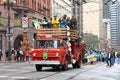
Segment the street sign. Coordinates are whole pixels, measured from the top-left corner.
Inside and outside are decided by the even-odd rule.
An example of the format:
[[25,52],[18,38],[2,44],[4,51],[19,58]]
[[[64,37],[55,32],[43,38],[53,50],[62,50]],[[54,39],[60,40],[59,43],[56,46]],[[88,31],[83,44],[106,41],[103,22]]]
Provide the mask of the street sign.
[[28,17],[23,17],[22,20],[22,27],[24,28],[28,28]]
[[6,33],[6,37],[10,36],[14,36],[13,35],[12,33]]

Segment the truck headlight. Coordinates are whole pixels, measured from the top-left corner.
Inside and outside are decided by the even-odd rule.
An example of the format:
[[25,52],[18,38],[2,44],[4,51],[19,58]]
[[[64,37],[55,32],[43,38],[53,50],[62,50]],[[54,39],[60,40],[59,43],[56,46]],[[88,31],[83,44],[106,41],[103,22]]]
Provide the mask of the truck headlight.
[[59,55],[58,51],[56,54],[57,58]]
[[33,53],[33,56],[36,56],[36,53]]

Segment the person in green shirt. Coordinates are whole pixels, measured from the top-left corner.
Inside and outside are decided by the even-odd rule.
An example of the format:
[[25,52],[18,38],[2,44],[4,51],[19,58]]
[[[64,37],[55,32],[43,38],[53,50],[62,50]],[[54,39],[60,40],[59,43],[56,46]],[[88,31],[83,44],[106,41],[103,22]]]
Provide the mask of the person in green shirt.
[[36,19],[36,17],[33,17],[32,19],[32,23],[33,27],[35,27]]
[[37,28],[42,28],[43,27],[42,24],[42,20],[40,19],[38,19],[38,23],[39,27]]

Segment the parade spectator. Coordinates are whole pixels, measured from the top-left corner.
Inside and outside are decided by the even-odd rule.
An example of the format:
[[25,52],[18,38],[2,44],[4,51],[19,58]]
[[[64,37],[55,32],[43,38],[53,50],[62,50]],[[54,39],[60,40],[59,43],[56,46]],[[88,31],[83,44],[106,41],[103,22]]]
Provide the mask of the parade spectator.
[[23,62],[24,60],[24,53],[22,49],[20,47],[19,53],[20,57],[20,61]]
[[6,57],[6,61],[10,61],[11,59],[11,50],[7,49],[5,52]]
[[105,60],[105,51],[104,50],[100,53],[103,55],[102,60],[103,63]]
[[17,49],[16,52],[16,61],[19,62],[20,62],[20,56],[19,49]]
[[5,58],[6,56],[5,61],[8,61],[8,53],[9,55],[8,50],[6,50],[5,53]]
[[112,51],[112,57],[111,60],[113,66],[115,62],[115,51],[113,47],[111,53]]
[[99,57],[99,61],[102,62],[103,56],[102,52],[100,50]]
[[67,22],[66,18],[67,16],[68,15],[64,15],[59,21],[60,21],[60,28],[66,28]]
[[52,28],[59,28],[59,21],[56,15],[52,18],[51,25],[52,23]]
[[116,60],[119,65],[120,63],[120,52],[117,52],[116,55]]
[[112,60],[111,62],[112,56],[112,52],[108,49],[107,48],[106,56],[106,60],[107,66],[111,67],[112,65]]
[[88,62],[88,53],[89,52],[85,51],[84,58],[83,57],[83,62],[84,64]]
[[2,54],[2,50],[0,48],[0,62],[1,60]]
[[14,48],[12,48],[11,53],[11,60],[14,61],[15,59],[15,52]]
[[29,55],[30,57],[29,51],[26,51],[25,55],[25,59],[27,60],[24,61],[28,62],[29,60]]

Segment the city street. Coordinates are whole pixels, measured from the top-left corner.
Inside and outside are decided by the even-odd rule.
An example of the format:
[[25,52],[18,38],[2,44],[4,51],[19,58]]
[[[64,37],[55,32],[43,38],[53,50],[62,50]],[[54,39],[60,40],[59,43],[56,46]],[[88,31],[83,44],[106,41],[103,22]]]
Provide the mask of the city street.
[[[0,80],[120,80],[120,0],[0,0]],[[80,64],[86,62],[90,62],[85,64]],[[107,64],[111,67],[106,66]],[[116,63],[114,64],[116,58]]]
[[67,71],[63,71],[55,69],[49,68],[47,67],[43,68],[43,71],[39,72],[36,71],[34,65],[32,65],[25,63],[0,63],[0,80],[120,80],[120,75],[119,77],[120,71],[120,64],[115,64],[115,66],[111,67],[106,67],[106,64],[102,63],[93,64],[93,65],[88,64],[86,65],[81,65],[83,66],[79,69],[72,69],[71,65],[70,65],[68,70]]

